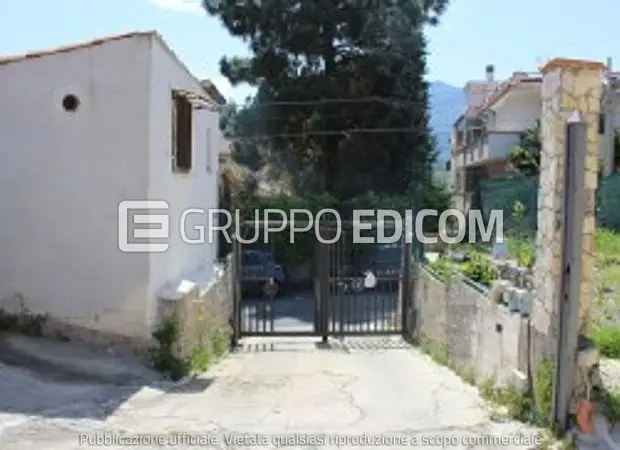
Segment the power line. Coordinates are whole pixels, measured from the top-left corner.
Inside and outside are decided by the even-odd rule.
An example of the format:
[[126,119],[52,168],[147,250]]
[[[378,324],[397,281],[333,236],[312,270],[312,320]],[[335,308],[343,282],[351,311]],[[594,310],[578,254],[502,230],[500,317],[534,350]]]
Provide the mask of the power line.
[[379,103],[392,105],[411,106],[427,106],[428,102],[417,100],[410,100],[394,97],[385,97],[377,96],[353,98],[326,98],[311,100],[298,100],[264,101],[247,104],[247,103],[238,105],[233,103],[222,105],[215,104],[206,97],[188,92],[185,95],[197,104],[199,109],[205,109],[214,112],[220,112],[227,109],[253,109],[266,108],[276,106],[316,106],[332,104],[350,104]]
[[[328,98],[312,100],[273,101],[261,102],[249,105],[252,108],[258,107],[281,106],[314,106],[326,104],[349,104],[372,103],[374,102],[409,105],[419,105],[425,103],[418,100],[414,101],[410,100],[401,99],[394,97],[362,97],[358,98]],[[225,105],[229,107],[233,106],[246,107],[246,105]]]
[[380,134],[389,133],[412,133],[421,130],[418,128],[406,127],[408,128],[363,128],[357,129],[331,130],[320,130],[310,131],[303,133],[287,133],[257,136],[244,136],[228,138],[229,141],[252,140],[264,140],[278,138],[289,138],[315,136],[324,136],[343,135],[345,136],[353,134],[376,133]]
[[299,124],[304,123],[310,123],[314,121],[323,121],[326,119],[352,119],[359,120],[370,119],[369,115],[364,115],[365,112],[372,113],[374,112],[370,110],[362,108],[355,111],[356,115],[343,115],[342,111],[332,113],[315,115],[309,114],[305,115],[292,113],[290,114],[279,114],[275,115],[267,114],[261,114],[254,116],[247,116],[242,118],[241,122],[245,125],[258,123],[260,125],[262,122],[263,124],[272,123],[278,121],[286,121]]

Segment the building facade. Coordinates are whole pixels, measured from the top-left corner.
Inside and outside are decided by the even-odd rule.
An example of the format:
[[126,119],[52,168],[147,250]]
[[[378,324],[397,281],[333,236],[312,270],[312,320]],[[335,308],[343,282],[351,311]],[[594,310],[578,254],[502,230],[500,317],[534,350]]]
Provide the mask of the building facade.
[[[186,230],[181,230],[180,219],[186,208],[210,209],[218,207],[218,151],[226,146],[219,129],[218,99],[214,99],[155,32],[136,32],[57,49],[0,59],[0,132],[3,163],[0,167],[0,214],[4,226],[0,227],[0,308],[10,312],[25,307],[34,314],[47,314],[58,323],[132,339],[148,339],[157,321],[157,298],[185,280],[205,284],[214,271],[217,243],[188,244],[181,238],[182,231],[194,239],[192,225],[207,224],[207,215],[193,214]],[[169,210],[155,212],[169,215],[168,249],[161,253],[123,252],[118,246],[124,234],[119,204],[126,200],[148,200],[166,201]]]

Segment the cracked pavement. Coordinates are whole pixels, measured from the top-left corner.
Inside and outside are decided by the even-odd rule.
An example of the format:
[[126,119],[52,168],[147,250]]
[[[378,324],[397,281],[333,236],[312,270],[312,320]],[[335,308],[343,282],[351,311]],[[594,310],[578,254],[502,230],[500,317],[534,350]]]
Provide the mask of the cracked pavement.
[[[135,437],[170,435],[160,443],[144,442],[142,448],[174,448],[178,449],[201,448],[241,449],[246,448],[277,448],[273,437],[296,433],[300,436],[340,436],[341,442],[286,442],[292,448],[404,448],[403,443],[417,443],[420,448],[441,447],[436,440],[433,445],[423,439],[455,439],[452,448],[535,448],[535,445],[473,445],[463,439],[467,436],[507,436],[520,433],[533,439],[539,431],[517,422],[492,422],[490,409],[479,396],[477,389],[466,384],[448,369],[435,364],[426,356],[397,339],[354,339],[335,343],[327,349],[318,348],[313,341],[302,340],[269,344],[247,342],[240,350],[220,362],[208,372],[182,385],[134,386],[44,379],[41,375],[13,367],[0,366],[0,447],[4,450],[71,450],[91,446],[114,449],[125,449],[134,446],[117,440],[122,433]],[[369,439],[380,434],[391,437],[392,442],[361,442],[344,436]],[[244,438],[230,442],[233,433],[246,433]],[[104,436],[117,441],[100,442]],[[177,436],[185,432],[184,442]]]

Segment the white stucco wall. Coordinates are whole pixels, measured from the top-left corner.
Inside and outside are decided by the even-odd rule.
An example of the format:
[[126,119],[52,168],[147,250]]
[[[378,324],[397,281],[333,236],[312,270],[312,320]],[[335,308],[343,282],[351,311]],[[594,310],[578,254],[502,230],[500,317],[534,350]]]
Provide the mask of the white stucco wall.
[[493,131],[520,132],[535,124],[536,120],[540,119],[542,105],[540,95],[540,91],[535,89],[530,89],[521,91],[514,91],[507,95],[505,99],[494,108],[495,114],[492,129]]
[[[0,306],[9,309],[16,305],[10,298],[15,293],[23,296],[26,306],[36,313],[45,313],[75,323],[128,335],[144,335],[149,287],[148,255],[121,253],[117,243],[117,210],[120,200],[145,198],[148,191],[149,107],[149,36],[107,42],[74,51],[0,65],[0,218]],[[61,105],[63,97],[70,93],[78,95],[80,108],[74,113],[65,112]]]
[[[167,201],[170,206],[170,248],[164,253],[150,254],[150,296],[155,297],[165,285],[172,287],[183,279],[200,283],[210,279],[217,250],[216,242],[209,244],[207,231],[205,244],[187,244],[181,240],[180,221],[182,212],[188,208],[196,208],[205,210],[218,208],[218,152],[221,146],[219,128],[219,118],[218,113],[194,109],[193,116],[193,163],[191,172],[186,174],[173,172],[171,162],[172,150],[172,89],[178,89],[200,91],[201,85],[170,53],[158,39],[153,39],[150,87],[150,162],[149,166],[150,180],[148,194],[150,199]],[[208,215],[190,215],[188,224],[207,226]],[[151,327],[156,319],[156,310],[153,306],[148,313]],[[197,238],[199,234],[187,226],[187,236],[192,239]],[[207,170],[207,158],[209,145],[211,149],[210,171]]]

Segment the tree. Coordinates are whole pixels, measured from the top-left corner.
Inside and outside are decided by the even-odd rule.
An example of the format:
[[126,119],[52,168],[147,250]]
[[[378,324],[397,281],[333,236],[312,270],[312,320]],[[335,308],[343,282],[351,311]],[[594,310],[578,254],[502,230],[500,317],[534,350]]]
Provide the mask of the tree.
[[520,137],[519,144],[511,149],[509,155],[509,159],[511,164],[516,171],[524,175],[536,175],[539,173],[540,161],[540,154],[542,146],[540,138],[540,121],[536,121],[535,125],[525,130]]
[[253,55],[248,58],[223,58],[220,63],[221,71],[233,85],[244,82],[258,87],[257,97],[242,110],[230,114],[229,123],[236,123],[229,131],[241,141],[234,147],[243,155],[250,155],[258,161],[268,160],[295,174],[310,174],[320,186],[342,198],[371,189],[379,192],[404,193],[413,177],[419,182],[429,179],[435,157],[428,128],[426,84],[424,80],[426,48],[424,25],[436,23],[448,0],[386,0],[382,2],[368,2],[364,7],[350,0],[301,0],[290,2],[271,0],[240,2],[236,0],[205,0],[204,5],[209,14],[220,19],[229,32],[247,42]]

